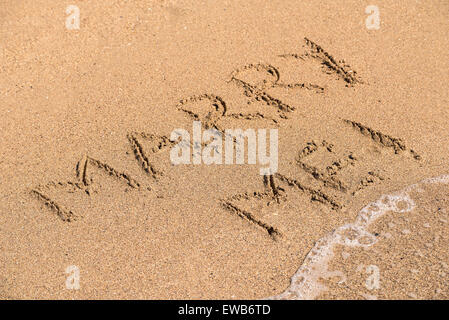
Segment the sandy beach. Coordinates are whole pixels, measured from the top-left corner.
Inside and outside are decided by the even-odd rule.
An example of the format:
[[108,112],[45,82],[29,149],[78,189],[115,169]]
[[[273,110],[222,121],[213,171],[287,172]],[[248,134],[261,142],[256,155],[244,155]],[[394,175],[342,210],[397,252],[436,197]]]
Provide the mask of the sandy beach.
[[[449,76],[448,1],[379,1],[371,3],[349,0],[334,2],[315,0],[234,1],[136,0],[87,1],[1,0],[0,5],[0,237],[0,299],[449,299]],[[239,164],[225,147],[239,140],[228,133],[238,129],[254,133],[254,142],[243,140],[244,163]],[[222,139],[215,145],[204,137],[212,131]],[[190,139],[181,145],[179,133]],[[186,159],[178,156],[185,149]]]

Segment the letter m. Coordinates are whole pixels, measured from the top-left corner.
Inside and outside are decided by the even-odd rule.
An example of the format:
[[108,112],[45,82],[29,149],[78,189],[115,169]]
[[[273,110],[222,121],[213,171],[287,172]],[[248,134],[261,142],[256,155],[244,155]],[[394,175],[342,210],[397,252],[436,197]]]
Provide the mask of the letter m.
[[245,144],[245,138],[247,139],[248,151],[248,164],[256,164],[256,146],[257,144],[255,131],[252,129],[248,129],[244,131],[241,129],[225,129],[225,164],[233,164],[234,152],[234,143],[235,141],[236,159],[236,164],[243,164],[245,154],[244,150]]

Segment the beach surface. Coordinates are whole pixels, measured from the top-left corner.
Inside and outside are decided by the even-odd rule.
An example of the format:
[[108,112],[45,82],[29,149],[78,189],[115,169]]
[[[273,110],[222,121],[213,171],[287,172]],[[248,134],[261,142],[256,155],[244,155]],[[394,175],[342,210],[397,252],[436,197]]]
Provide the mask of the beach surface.
[[[379,1],[372,3],[348,0],[335,2],[316,0],[231,1],[137,0],[85,1],[1,0],[0,11],[0,299],[449,299],[449,178],[449,18],[448,1]],[[212,128],[224,133],[226,129],[278,130],[277,169],[270,175],[261,175],[262,164],[225,164],[223,152],[219,153],[222,164],[173,164],[170,154],[176,144],[171,133],[183,128],[193,137],[195,120],[203,132]],[[371,27],[373,8],[367,11],[368,4],[378,8],[378,27]]]

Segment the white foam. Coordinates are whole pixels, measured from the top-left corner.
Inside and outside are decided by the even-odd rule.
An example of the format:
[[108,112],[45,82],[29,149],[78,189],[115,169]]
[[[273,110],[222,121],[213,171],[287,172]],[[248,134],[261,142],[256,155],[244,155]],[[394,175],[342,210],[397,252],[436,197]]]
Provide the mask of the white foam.
[[440,176],[426,179],[422,182],[425,183],[438,183],[449,184],[449,175],[444,175]]
[[[279,295],[268,298],[271,299],[314,299],[327,288],[320,280],[320,278],[327,278],[335,276],[341,277],[340,283],[345,281],[346,277],[344,273],[339,271],[328,271],[328,264],[334,255],[334,249],[337,244],[352,247],[369,247],[373,245],[377,242],[377,237],[367,230],[372,223],[387,212],[404,213],[412,211],[415,207],[415,202],[409,197],[409,192],[419,187],[418,184],[414,184],[400,192],[388,195],[381,196],[378,200],[371,203],[361,209],[353,223],[344,225],[339,227],[333,232],[318,240],[315,245],[310,251],[297,271],[292,277],[290,287],[285,291]],[[449,183],[449,175],[441,176],[424,180],[422,183]]]

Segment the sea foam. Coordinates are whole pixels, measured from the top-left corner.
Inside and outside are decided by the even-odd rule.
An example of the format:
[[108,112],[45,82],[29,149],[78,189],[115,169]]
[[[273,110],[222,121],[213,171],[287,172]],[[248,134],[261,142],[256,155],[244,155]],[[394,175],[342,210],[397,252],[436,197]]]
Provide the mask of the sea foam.
[[334,255],[334,249],[337,245],[341,245],[351,247],[369,247],[373,245],[378,241],[376,236],[368,231],[368,227],[376,220],[384,215],[388,212],[399,213],[406,213],[412,211],[415,207],[415,203],[409,194],[414,190],[419,191],[419,186],[423,184],[449,183],[449,175],[443,175],[437,177],[426,179],[417,184],[411,185],[401,191],[386,195],[382,195],[378,200],[370,203],[360,210],[353,223],[343,225],[339,227],[331,233],[317,241],[304,260],[302,264],[292,278],[290,286],[282,293],[271,297],[268,299],[313,299],[327,289],[326,285],[319,280],[322,279],[337,276],[341,278],[340,282],[344,282],[346,278],[345,273],[338,271],[330,271],[327,266]]

